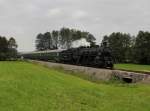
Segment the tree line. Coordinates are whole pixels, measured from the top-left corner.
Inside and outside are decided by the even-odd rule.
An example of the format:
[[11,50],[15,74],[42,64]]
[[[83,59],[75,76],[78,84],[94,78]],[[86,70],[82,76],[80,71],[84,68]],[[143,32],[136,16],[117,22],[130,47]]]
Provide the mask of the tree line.
[[[112,34],[104,36],[102,42],[107,42],[112,51],[112,53],[114,60],[115,63],[133,63],[146,64],[150,64],[150,32],[146,31],[139,31],[137,35],[135,36],[133,36],[127,33],[117,32],[113,32]],[[77,40],[79,40],[83,38],[88,42],[89,42],[91,46],[95,46],[95,42],[96,40],[94,36],[91,33],[74,29],[64,28],[59,29],[61,30],[54,30],[51,32],[47,32],[43,34],[41,33],[37,35],[36,40],[36,48],[38,51],[47,50],[52,50],[60,48],[63,48],[68,49],[72,47],[72,43]]]
[[109,35],[105,35],[103,38],[102,42],[107,41],[109,45],[109,46],[112,50],[113,58],[114,56],[114,61],[117,63],[126,63],[124,62],[133,63],[146,64],[150,64],[150,32],[146,31],[139,31],[137,35],[135,36],[131,36],[130,34],[118,32],[115,32]]
[[83,38],[92,45],[95,45],[95,40],[96,40],[94,36],[91,33],[87,32],[74,29],[64,28],[59,29],[61,30],[54,30],[51,32],[47,32],[43,34],[41,33],[37,35],[36,40],[36,48],[38,51],[45,50],[52,50],[60,48],[63,48],[68,49],[72,47],[72,43],[77,40],[79,40]]
[[4,37],[0,36],[0,60],[9,60],[13,59],[17,57],[17,45],[16,41],[12,36],[8,41],[6,37]]

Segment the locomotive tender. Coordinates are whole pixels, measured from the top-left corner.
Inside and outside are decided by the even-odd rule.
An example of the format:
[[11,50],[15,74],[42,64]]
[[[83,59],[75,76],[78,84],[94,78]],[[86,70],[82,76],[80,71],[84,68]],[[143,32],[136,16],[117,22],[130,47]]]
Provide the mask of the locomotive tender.
[[113,61],[110,48],[106,47],[102,47],[96,46],[98,47],[87,47],[73,48],[66,50],[60,49],[62,50],[58,50],[40,51],[34,52],[22,54],[21,56],[22,56],[26,59],[39,60],[55,62],[67,64],[79,65],[92,67],[101,68],[108,68],[112,69],[113,67]]

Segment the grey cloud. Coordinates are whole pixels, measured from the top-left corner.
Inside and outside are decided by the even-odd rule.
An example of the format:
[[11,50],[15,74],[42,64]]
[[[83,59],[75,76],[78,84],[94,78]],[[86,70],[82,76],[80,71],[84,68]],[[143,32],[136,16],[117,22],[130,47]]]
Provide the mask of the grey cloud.
[[0,35],[8,36],[9,37],[14,36],[18,42],[20,51],[29,51],[35,49],[34,45],[35,38],[38,33],[43,32],[50,31],[54,29],[58,29],[64,26],[66,27],[75,28],[91,32],[96,36],[99,43],[103,35],[112,33],[114,31],[118,31],[127,32],[132,34],[136,34],[140,30],[150,30],[150,20],[149,22],[150,14],[149,9],[150,0],[0,0]]

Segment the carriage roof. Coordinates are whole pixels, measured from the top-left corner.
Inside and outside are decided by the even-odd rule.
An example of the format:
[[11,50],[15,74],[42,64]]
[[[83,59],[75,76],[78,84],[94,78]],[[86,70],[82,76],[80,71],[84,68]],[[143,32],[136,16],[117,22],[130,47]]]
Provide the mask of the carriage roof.
[[60,52],[64,51],[66,49],[59,49],[55,50],[50,50],[40,51],[36,51],[24,53],[22,54],[36,54],[43,53],[47,53]]

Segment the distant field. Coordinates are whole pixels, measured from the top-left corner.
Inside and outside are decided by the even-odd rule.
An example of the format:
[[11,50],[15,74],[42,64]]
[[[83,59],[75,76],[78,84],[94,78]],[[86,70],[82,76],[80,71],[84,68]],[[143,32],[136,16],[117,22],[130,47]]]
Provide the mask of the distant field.
[[0,62],[0,111],[150,111],[150,86],[146,85],[139,84],[135,85],[125,85],[105,84],[103,83],[99,84],[93,83],[70,75],[64,74],[66,73],[62,71],[58,71],[55,69],[49,69],[41,66],[28,63],[24,62]]
[[115,69],[120,69],[124,70],[137,71],[146,72],[150,72],[150,65],[144,65],[130,64],[115,64]]

